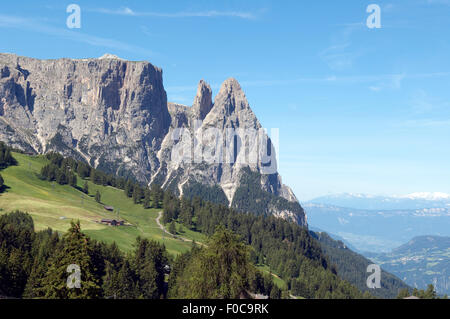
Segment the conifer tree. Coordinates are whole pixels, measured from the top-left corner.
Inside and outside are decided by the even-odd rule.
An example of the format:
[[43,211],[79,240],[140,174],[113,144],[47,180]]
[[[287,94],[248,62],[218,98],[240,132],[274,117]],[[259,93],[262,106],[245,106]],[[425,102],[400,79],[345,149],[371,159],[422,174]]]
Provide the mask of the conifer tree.
[[135,204],[141,203],[140,202],[143,196],[143,194],[142,190],[140,186],[136,184],[133,188],[133,192],[132,197]]
[[119,272],[118,273],[117,280],[119,285],[118,287],[117,298],[124,299],[132,299],[138,296],[136,291],[135,280],[135,275],[131,268],[129,263],[127,259],[125,259]]
[[176,228],[175,221],[173,221],[169,224],[169,228],[168,230],[171,234],[176,235]]
[[[72,222],[71,227],[62,239],[62,246],[50,260],[49,266],[43,281],[43,294],[44,298],[59,299],[86,299],[97,298],[101,296],[100,279],[95,276],[97,270],[91,258],[92,250],[91,243],[88,237],[81,232],[79,220],[77,223]],[[68,266],[73,264],[78,265],[81,271],[81,288],[68,288],[67,278],[71,275],[67,272]]]
[[146,210],[147,209],[152,207],[151,202],[151,194],[149,189],[147,187],[144,192],[143,206]]
[[410,296],[409,290],[406,288],[400,290],[398,295],[397,298],[398,299],[403,299]]
[[161,203],[163,200],[164,193],[160,186],[157,184],[153,184],[151,188],[151,190],[153,201],[153,207],[156,208],[161,208]]
[[249,260],[247,247],[230,231],[218,226],[217,230],[208,243],[208,248],[202,248],[190,261],[177,279],[177,298],[237,298],[249,288],[248,278],[250,273],[252,272]]
[[85,181],[83,187],[83,191],[85,194],[89,194],[89,186],[88,181]]
[[95,197],[96,202],[101,203],[101,194],[97,189]]
[[133,193],[133,183],[129,180],[128,180],[125,186],[125,187],[124,191],[127,196],[128,197],[132,197]]

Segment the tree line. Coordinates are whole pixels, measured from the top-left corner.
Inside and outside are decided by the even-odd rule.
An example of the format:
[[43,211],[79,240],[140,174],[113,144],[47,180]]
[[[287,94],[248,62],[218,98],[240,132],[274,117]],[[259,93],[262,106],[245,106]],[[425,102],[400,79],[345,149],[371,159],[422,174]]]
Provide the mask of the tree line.
[[9,167],[7,166],[17,165],[17,162],[12,155],[12,148],[8,146],[3,142],[0,141],[0,169],[3,169]]
[[[12,155],[12,149],[3,142],[0,141],[0,170],[7,168],[8,166],[17,165],[17,161],[15,159]],[[6,185],[3,178],[0,173],[0,192],[1,194],[4,190]]]
[[[413,296],[418,298],[421,299],[440,299],[440,298],[437,294],[433,285],[429,283],[426,290],[421,289],[413,288],[411,292],[408,288],[401,289],[397,297],[397,299],[402,299]],[[446,293],[442,298],[443,299],[448,299],[448,297]]]
[[[69,185],[78,189],[87,194],[89,193],[88,180],[97,185],[110,186],[123,190],[127,197],[132,198],[134,203],[143,205],[146,208],[162,208],[163,192],[160,186],[152,183],[151,188],[136,181],[115,176],[94,168],[84,162],[65,157],[58,153],[51,152],[44,155],[50,162],[43,166],[40,173],[40,177],[45,180],[54,181],[62,185]],[[82,188],[77,187],[77,176],[85,181]],[[96,200],[100,203],[101,195],[98,191],[96,195]]]

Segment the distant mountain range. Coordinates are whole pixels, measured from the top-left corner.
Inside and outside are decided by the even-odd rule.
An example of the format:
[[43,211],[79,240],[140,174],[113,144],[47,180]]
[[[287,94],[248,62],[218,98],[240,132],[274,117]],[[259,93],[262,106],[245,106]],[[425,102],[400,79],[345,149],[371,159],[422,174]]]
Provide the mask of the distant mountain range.
[[437,208],[377,210],[360,209],[313,203],[306,203],[302,205],[306,211],[308,218],[308,223],[313,226],[339,236],[346,242],[354,247],[360,252],[377,252],[375,253],[387,252],[401,245],[416,236],[425,235],[433,235],[450,236],[450,208],[445,207]]
[[435,287],[438,294],[450,294],[450,237],[434,236],[420,236],[414,238],[407,243],[393,250],[392,252],[379,254],[366,254],[364,255],[382,266],[386,270],[396,275],[410,286],[423,289],[431,282]]
[[397,276],[410,286],[425,289],[428,284],[432,283],[439,294],[450,294],[450,217],[450,195],[442,193],[414,193],[404,196],[389,197],[360,194],[339,194],[320,197],[303,204],[311,229],[326,230],[335,240],[340,240],[353,250],[358,252],[374,262],[381,265],[383,269]]
[[426,192],[419,192],[401,196],[385,196],[362,194],[343,193],[321,196],[309,201],[308,203],[316,203],[344,207],[348,207],[366,210],[397,210],[395,209],[407,210],[431,208],[450,208],[450,194],[435,192],[436,193]]

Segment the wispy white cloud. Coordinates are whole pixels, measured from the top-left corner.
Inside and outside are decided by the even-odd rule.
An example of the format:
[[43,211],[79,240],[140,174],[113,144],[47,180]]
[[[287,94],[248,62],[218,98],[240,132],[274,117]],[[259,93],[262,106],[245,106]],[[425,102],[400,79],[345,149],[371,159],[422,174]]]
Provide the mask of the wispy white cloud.
[[45,24],[38,20],[32,18],[28,18],[17,16],[4,15],[0,14],[0,28],[9,28],[25,30],[28,32],[36,32],[70,40],[104,48],[127,51],[136,53],[136,52],[147,55],[152,55],[155,53],[142,47],[129,44],[113,39],[95,36],[84,33],[80,31],[76,31],[64,28],[60,28]]
[[375,92],[378,92],[382,90],[383,89],[379,86],[369,86],[369,89]]
[[369,86],[369,89],[373,91],[378,92],[387,89],[397,90],[401,88],[403,80],[407,77],[405,73],[399,73],[397,74],[392,74],[389,76],[384,77],[380,77],[380,80],[374,85]]
[[145,11],[135,11],[128,7],[123,7],[118,9],[108,9],[104,8],[90,9],[88,11],[101,13],[105,14],[116,15],[133,16],[137,17],[140,16],[147,17],[176,18],[201,17],[231,17],[245,19],[255,19],[256,17],[255,13],[236,11],[219,11],[215,10],[201,11],[185,11],[170,13],[159,12]]
[[348,23],[339,25],[344,27],[333,35],[331,39],[331,44],[326,48],[319,53],[319,57],[333,70],[342,70],[347,69],[353,66],[354,60],[363,54],[359,51],[351,49],[352,42],[351,39],[353,33],[358,30],[362,29],[365,25],[362,23]]

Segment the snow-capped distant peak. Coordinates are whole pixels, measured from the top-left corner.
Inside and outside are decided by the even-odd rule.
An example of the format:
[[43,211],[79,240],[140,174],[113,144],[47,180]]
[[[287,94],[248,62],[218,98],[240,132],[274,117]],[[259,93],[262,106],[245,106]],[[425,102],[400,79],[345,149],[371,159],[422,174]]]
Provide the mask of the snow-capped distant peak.
[[439,192],[415,192],[417,193],[413,193],[403,196],[400,197],[402,198],[414,199],[431,200],[450,200],[450,194]]

